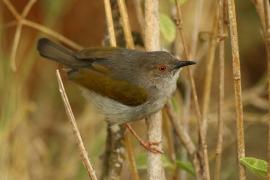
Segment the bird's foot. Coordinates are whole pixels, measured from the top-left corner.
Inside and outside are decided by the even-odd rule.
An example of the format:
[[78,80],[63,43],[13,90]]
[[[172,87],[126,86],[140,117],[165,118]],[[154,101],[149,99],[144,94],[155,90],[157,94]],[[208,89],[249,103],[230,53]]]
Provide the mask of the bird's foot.
[[125,125],[126,127],[134,136],[144,148],[150,152],[154,153],[158,153],[162,154],[165,153],[161,150],[159,150],[157,146],[162,142],[151,142],[142,140],[133,129],[127,122]]
[[152,142],[146,141],[140,140],[142,141],[139,141],[142,146],[147,150],[153,153],[158,153],[163,154],[164,152],[156,147],[161,143],[159,142]]

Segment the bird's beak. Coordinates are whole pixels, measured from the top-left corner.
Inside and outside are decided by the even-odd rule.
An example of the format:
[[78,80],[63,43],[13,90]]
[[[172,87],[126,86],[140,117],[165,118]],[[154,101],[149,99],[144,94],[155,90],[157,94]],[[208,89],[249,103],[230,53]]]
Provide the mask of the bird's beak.
[[192,65],[197,63],[193,61],[178,61],[175,66],[175,69],[178,69],[182,67]]

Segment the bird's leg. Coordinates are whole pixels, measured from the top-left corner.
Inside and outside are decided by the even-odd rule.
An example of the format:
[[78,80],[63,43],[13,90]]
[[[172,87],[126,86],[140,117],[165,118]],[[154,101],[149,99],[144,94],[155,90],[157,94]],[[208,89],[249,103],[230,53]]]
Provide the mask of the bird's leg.
[[160,150],[156,147],[154,147],[160,144],[160,142],[151,142],[142,140],[138,135],[133,129],[129,123],[126,123],[125,125],[127,129],[131,132],[132,136],[133,134],[134,136],[145,149],[153,153],[162,153],[160,154],[165,153],[161,150]]

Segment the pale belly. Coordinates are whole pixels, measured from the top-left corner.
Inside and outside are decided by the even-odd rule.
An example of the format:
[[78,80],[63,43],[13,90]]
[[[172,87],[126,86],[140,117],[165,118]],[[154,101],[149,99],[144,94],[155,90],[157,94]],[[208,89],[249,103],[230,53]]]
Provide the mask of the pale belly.
[[160,98],[156,101],[152,102],[148,102],[138,106],[128,106],[120,103],[116,101],[102,96],[91,91],[90,91],[83,89],[83,94],[86,99],[95,105],[100,112],[101,113],[105,116],[105,120],[110,123],[113,124],[120,124],[125,123],[131,121],[140,120],[156,112],[162,108],[166,102],[168,98],[168,97],[163,96],[165,97]]

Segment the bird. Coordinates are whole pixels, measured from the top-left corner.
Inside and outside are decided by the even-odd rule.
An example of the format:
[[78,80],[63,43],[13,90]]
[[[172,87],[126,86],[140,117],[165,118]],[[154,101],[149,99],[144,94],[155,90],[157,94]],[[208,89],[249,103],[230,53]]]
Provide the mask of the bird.
[[[195,62],[187,60],[181,61],[166,51],[154,51],[148,52],[116,47],[106,47],[88,48],[78,51],[70,49],[46,38],[39,38],[37,45],[37,49],[40,55],[45,58],[56,62],[65,66],[65,71],[69,80],[79,85],[82,89],[83,93],[87,100],[93,103],[101,113],[105,116],[105,120],[111,125],[116,125],[127,124],[127,128],[133,133],[135,133],[127,123],[142,119],[162,109],[175,90],[179,72],[182,67],[195,64]],[[146,143],[140,140],[140,143],[147,149],[153,152],[158,151],[150,147],[155,144],[150,142]]]

